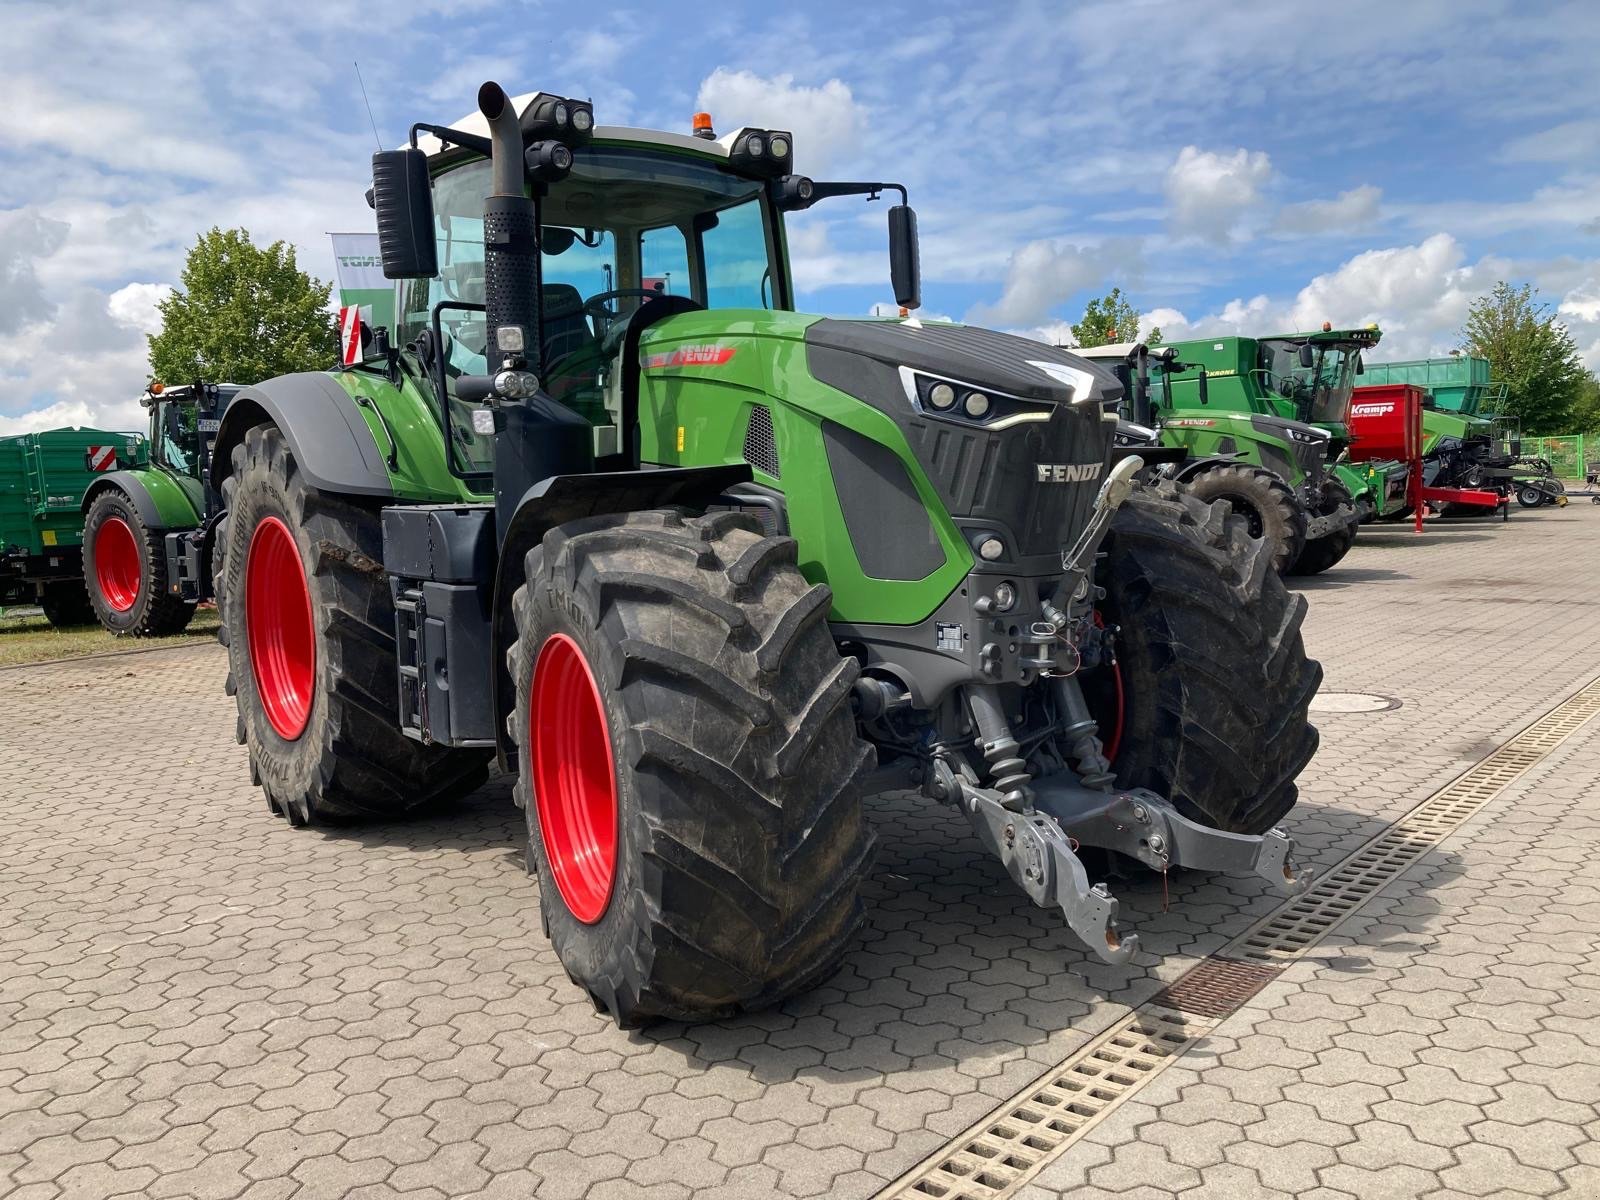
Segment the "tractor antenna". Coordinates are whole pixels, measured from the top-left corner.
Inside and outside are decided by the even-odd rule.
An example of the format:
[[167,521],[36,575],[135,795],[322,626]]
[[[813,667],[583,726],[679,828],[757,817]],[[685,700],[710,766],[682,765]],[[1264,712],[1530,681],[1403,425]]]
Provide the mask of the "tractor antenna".
[[383,149],[381,139],[378,132],[359,66],[359,62],[352,62],[357,76],[364,103],[379,151]]

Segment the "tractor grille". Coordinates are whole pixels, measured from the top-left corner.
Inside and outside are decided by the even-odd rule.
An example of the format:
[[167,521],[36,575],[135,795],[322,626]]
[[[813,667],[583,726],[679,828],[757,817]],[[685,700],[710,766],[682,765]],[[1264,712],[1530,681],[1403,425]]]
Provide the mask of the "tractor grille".
[[742,456],[751,467],[775,479],[781,479],[781,465],[776,444],[770,409],[764,405],[752,405],[743,445]]

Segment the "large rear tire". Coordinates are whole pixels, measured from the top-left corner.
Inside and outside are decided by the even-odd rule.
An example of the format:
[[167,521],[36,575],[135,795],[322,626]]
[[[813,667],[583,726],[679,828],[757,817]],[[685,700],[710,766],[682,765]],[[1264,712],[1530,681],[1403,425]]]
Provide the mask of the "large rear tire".
[[[1356,541],[1359,525],[1352,521],[1339,530],[1323,537],[1307,541],[1288,573],[1299,576],[1309,576],[1319,574],[1329,569],[1343,559]],[[1352,503],[1350,494],[1342,483],[1328,478],[1323,485],[1323,499],[1316,516],[1337,512],[1338,506]]]
[[112,635],[141,637],[168,635],[182,631],[191,621],[196,606],[170,591],[162,532],[148,529],[127,494],[112,487],[100,493],[91,504],[85,522],[83,541],[85,582],[94,617]]
[[527,581],[513,599],[518,638],[507,656],[518,696],[512,732],[519,745],[518,800],[528,813],[530,869],[539,875],[545,928],[568,974],[623,1027],[660,1017],[701,1020],[774,1004],[826,978],[853,940],[864,914],[858,891],[870,870],[874,836],[860,804],[861,785],[875,754],[857,735],[849,698],[859,667],[836,650],[826,623],[831,593],[800,575],[793,539],[764,536],[750,517],[729,512],[696,518],[665,510],[584,519],[556,528],[526,558]]
[[41,590],[39,601],[43,614],[50,625],[55,628],[63,628],[93,624],[97,618],[82,580],[64,580],[45,583]]
[[1119,687],[1096,687],[1089,692],[1102,729],[1115,737],[1117,785],[1146,788],[1170,799],[1187,816],[1226,831],[1259,834],[1273,827],[1297,800],[1296,778],[1314,754],[1319,740],[1307,712],[1322,676],[1320,664],[1306,657],[1301,630],[1307,603],[1287,590],[1271,567],[1269,548],[1247,534],[1243,521],[1168,482],[1136,489],[1114,517],[1098,582],[1108,591],[1100,609],[1105,623],[1117,626]]
[[1189,481],[1187,486],[1191,494],[1205,503],[1228,500],[1234,513],[1243,520],[1248,536],[1264,540],[1269,547],[1272,567],[1280,576],[1297,560],[1306,544],[1307,515],[1303,505],[1291,487],[1270,470],[1246,464],[1236,464],[1208,469]]
[[398,725],[397,671],[392,600],[382,562],[381,528],[376,508],[314,488],[306,482],[279,430],[258,425],[234,451],[224,494],[229,514],[217,540],[215,591],[221,617],[220,639],[229,650],[228,692],[237,700],[236,740],[248,746],[252,779],[263,788],[272,809],[295,825],[395,816],[470,792],[487,778],[486,753],[423,744],[403,736]]

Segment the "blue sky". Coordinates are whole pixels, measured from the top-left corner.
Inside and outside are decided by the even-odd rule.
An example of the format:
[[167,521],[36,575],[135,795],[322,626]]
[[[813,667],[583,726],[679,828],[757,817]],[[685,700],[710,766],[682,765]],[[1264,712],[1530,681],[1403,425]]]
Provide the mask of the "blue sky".
[[[1568,323],[1592,367],[1600,365],[1600,5],[1423,0],[1314,6],[1212,2],[1079,4],[857,3],[595,6],[440,0],[424,4],[145,3],[137,5],[7,2],[8,65],[0,89],[0,432],[82,420],[129,426],[145,376],[143,335],[196,234],[215,223],[297,243],[303,266],[331,279],[327,231],[371,227],[363,195],[373,141],[351,63],[359,57],[383,141],[396,144],[412,120],[450,121],[469,109],[480,81],[593,97],[599,122],[686,129],[695,109],[709,107],[721,130],[748,123],[794,129],[798,169],[819,177],[899,179],[920,211],[926,312],[1062,339],[1089,297],[1117,283],[1168,335],[1381,321],[1390,358],[1442,352],[1452,346],[1468,304],[1501,278],[1535,282]],[[791,226],[802,308],[859,315],[889,298],[881,207],[840,200],[810,211]]]

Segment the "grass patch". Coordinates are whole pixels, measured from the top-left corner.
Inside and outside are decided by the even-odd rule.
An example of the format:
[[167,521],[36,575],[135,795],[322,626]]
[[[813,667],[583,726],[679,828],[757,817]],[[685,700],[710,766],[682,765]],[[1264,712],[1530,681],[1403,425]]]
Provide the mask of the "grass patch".
[[114,637],[97,624],[56,629],[36,610],[13,610],[0,613],[0,666],[47,662],[100,653],[135,650],[202,642],[215,642],[219,622],[216,609],[210,605],[198,610],[187,629],[178,634],[151,638]]

